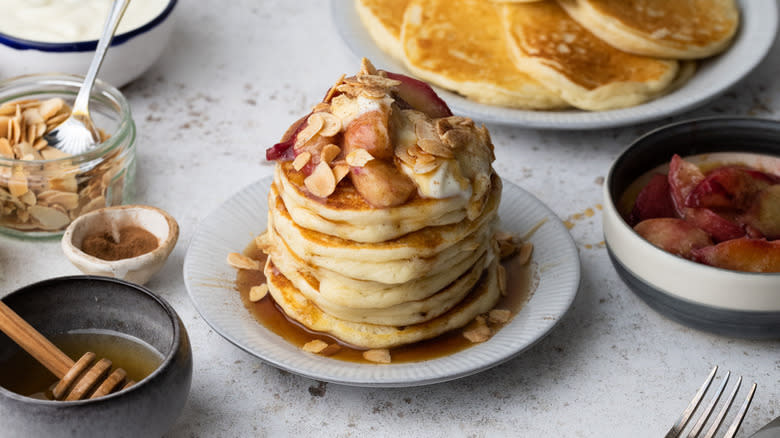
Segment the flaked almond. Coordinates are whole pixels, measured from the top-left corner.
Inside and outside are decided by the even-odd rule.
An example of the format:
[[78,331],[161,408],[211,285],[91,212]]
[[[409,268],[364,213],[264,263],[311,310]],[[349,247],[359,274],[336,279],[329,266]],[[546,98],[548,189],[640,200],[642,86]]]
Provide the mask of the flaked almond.
[[11,178],[8,180],[7,184],[10,194],[18,198],[28,191],[28,187],[27,176],[21,168],[17,167],[13,169]]
[[321,161],[310,175],[304,179],[304,184],[309,191],[316,196],[323,198],[330,196],[335,191],[336,181],[333,172],[327,162]]
[[328,347],[327,343],[323,341],[318,339],[313,340],[306,343],[302,346],[302,350],[312,353],[318,354],[324,350]]
[[371,362],[378,363],[387,364],[391,363],[391,357],[390,353],[388,349],[370,349],[372,350],[367,350],[362,353],[363,358]]
[[361,68],[359,74],[368,75],[376,75],[378,72],[374,65],[372,64],[370,60],[365,57],[361,59]]
[[338,162],[340,163],[335,164],[333,168],[334,177],[337,184],[349,173],[349,169],[350,167],[347,163],[343,162]]
[[238,269],[255,270],[260,270],[261,268],[259,261],[253,259],[239,253],[230,253],[227,257],[227,262],[233,267]]
[[257,302],[263,299],[267,295],[268,291],[268,285],[264,283],[260,285],[254,286],[250,289],[249,294],[249,300],[252,302]]
[[272,248],[272,243],[267,231],[255,238],[255,246],[264,253],[269,254]]
[[346,75],[342,74],[339,78],[329,90],[327,94],[323,100],[324,103],[330,103],[330,102],[334,96],[338,89],[338,86],[342,84]]
[[511,317],[511,312],[506,309],[492,309],[488,314],[488,322],[495,324],[502,324],[508,322]]
[[2,137],[4,138],[0,138],[0,156],[11,159],[15,158],[14,152],[7,138]]
[[38,194],[38,202],[42,204],[49,205],[55,204],[60,205],[66,209],[71,210],[77,208],[79,204],[79,197],[77,193],[59,191],[55,190],[46,190]]
[[364,85],[371,87],[381,88],[388,89],[399,86],[401,82],[397,80],[384,77],[374,74],[359,74],[357,77],[358,82]]
[[59,112],[65,105],[64,99],[59,98],[52,98],[41,102],[38,110],[43,118],[47,120],[51,118]]
[[50,160],[64,158],[70,155],[58,149],[54,148],[50,146],[46,146],[39,151],[44,160]]
[[292,163],[293,167],[296,171],[299,171],[308,164],[311,159],[311,152],[305,151],[296,156]]
[[19,199],[24,203],[31,206],[37,204],[37,198],[34,192],[28,190],[27,192],[22,195]]
[[346,161],[349,166],[354,167],[361,167],[366,166],[364,165],[375,158],[365,149],[359,148],[349,153],[346,157]]
[[463,331],[463,336],[471,342],[474,343],[478,343],[487,341],[491,337],[492,333],[491,329],[486,325],[479,324],[474,328],[467,330]]
[[320,132],[324,125],[323,119],[319,113],[314,113],[309,116],[307,120],[306,125],[297,135],[295,145],[296,149],[305,144],[316,135]]
[[340,147],[334,144],[327,144],[322,148],[320,159],[326,163],[330,163],[338,156],[341,151]]
[[48,207],[37,205],[29,207],[28,211],[31,217],[37,221],[44,230],[58,230],[70,223],[70,218],[68,214],[54,207]]
[[331,343],[324,349],[318,353],[319,355],[324,356],[330,356],[336,353],[341,350],[341,346],[337,343]]
[[91,199],[81,210],[81,214],[84,214],[88,212],[93,211],[106,206],[106,200],[104,196],[98,196]]
[[454,157],[452,150],[447,146],[444,143],[438,134],[434,125],[426,119],[418,119],[414,125],[417,138],[417,145],[425,152],[432,155],[444,158],[450,158]]
[[319,134],[325,137],[330,137],[334,136],[340,132],[342,128],[342,122],[340,118],[328,112],[318,112],[318,114],[322,117],[324,125],[321,130]]
[[518,262],[523,265],[529,262],[533,251],[533,244],[529,242],[524,242],[520,247],[518,255]]

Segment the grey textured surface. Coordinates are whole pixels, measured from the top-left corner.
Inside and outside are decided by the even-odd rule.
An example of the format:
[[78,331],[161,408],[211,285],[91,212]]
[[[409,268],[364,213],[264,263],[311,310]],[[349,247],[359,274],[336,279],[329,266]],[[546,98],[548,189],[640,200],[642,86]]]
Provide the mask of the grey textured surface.
[[[571,225],[571,231],[580,251],[583,273],[580,292],[570,313],[548,337],[519,357],[487,372],[449,383],[406,389],[362,389],[322,383],[279,371],[234,347],[211,330],[196,313],[185,291],[181,273],[186,247],[200,219],[240,188],[272,172],[264,157],[264,149],[274,143],[291,123],[316,103],[339,75],[356,71],[360,63],[341,41],[331,21],[327,1],[214,1],[194,0],[179,3],[175,32],[163,58],[143,77],[124,88],[138,123],[138,202],[158,206],[170,212],[181,225],[180,242],[163,269],[146,286],[164,296],[181,315],[191,337],[195,363],[193,385],[188,404],[168,437],[299,436],[550,436],[583,437],[621,436],[662,437],[715,363],[758,383],[758,391],[739,435],[744,438],[780,413],[780,343],[776,341],[745,341],[703,333],[672,322],[649,308],[622,283],[607,258],[601,228],[601,183],[612,160],[636,137],[671,120],[726,114],[780,118],[780,46],[776,43],[766,61],[749,77],[710,105],[679,117],[631,127],[585,132],[556,132],[488,125],[496,147],[496,168],[502,176],[531,192]],[[58,242],[25,242],[0,236],[0,294],[41,279],[78,272],[62,255]]]

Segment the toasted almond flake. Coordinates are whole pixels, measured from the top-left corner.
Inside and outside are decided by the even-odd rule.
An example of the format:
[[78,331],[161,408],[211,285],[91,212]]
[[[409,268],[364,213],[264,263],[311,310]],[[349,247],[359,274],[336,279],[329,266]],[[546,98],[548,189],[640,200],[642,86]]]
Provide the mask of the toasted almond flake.
[[363,358],[371,362],[378,363],[387,364],[391,363],[391,357],[390,353],[388,349],[370,349],[372,350],[367,350],[362,353]]
[[491,337],[492,333],[491,329],[488,326],[479,324],[475,328],[467,330],[463,332],[463,336],[467,339],[473,343],[478,343],[486,341]]
[[349,173],[349,169],[350,167],[347,163],[343,162],[338,162],[340,163],[335,164],[333,168],[334,177],[337,184]]
[[60,98],[52,98],[41,102],[38,109],[42,117],[47,120],[51,118],[61,110],[65,104],[64,100]]
[[77,208],[79,204],[79,197],[77,193],[59,191],[55,190],[47,190],[39,193],[38,198],[39,203],[47,205],[60,205],[66,209],[71,210]]
[[329,112],[330,110],[330,104],[325,102],[319,102],[321,103],[317,103],[314,107],[313,106],[311,111],[312,113],[323,112]]
[[10,158],[13,159],[15,156],[14,152],[7,138],[0,138],[0,155],[1,155],[6,158]]
[[502,324],[508,322],[511,317],[511,312],[506,309],[492,309],[488,314],[488,321],[494,324]]
[[338,86],[342,84],[346,75],[342,74],[339,78],[329,90],[323,101],[325,103],[329,103],[332,99],[337,91],[338,87]]
[[498,283],[498,287],[500,292],[502,296],[506,296],[506,270],[503,265],[499,264],[497,272],[498,278],[497,277]]
[[324,146],[321,152],[321,157],[320,155],[321,160],[327,163],[331,163],[341,151],[340,147],[334,144],[329,144]]
[[47,146],[40,150],[40,153],[45,160],[50,160],[68,157],[68,154],[58,149],[54,148],[50,146]]
[[293,162],[293,168],[297,171],[299,171],[308,164],[311,158],[311,152],[305,151],[296,156]]
[[28,205],[36,205],[37,203],[37,198],[35,194],[31,191],[28,190],[27,192],[22,195],[19,199],[24,203]]
[[25,123],[29,125],[34,125],[45,122],[45,118],[41,114],[38,108],[32,107],[24,110],[22,114],[23,118],[25,119]]
[[320,113],[314,113],[309,116],[307,120],[306,125],[297,135],[295,145],[296,149],[305,144],[316,135],[320,132],[324,125],[324,121]]
[[104,196],[99,196],[92,199],[81,209],[80,214],[84,214],[89,212],[106,206],[106,201]]
[[26,175],[23,170],[19,167],[15,167],[13,170],[12,175],[7,184],[9,190],[12,195],[18,198],[28,191],[28,184]]
[[349,153],[346,157],[346,161],[349,166],[356,167],[361,167],[366,166],[364,165],[375,158],[365,149],[359,148]]
[[[40,153],[40,151],[47,147],[48,147],[48,143],[43,137],[36,139],[33,145],[33,148]],[[44,128],[45,130],[45,126],[44,124]]]
[[330,196],[335,191],[336,181],[333,172],[327,163],[321,160],[320,162],[309,176],[304,179],[304,184],[309,191],[316,196],[323,198]]
[[330,137],[334,136],[339,133],[342,129],[342,122],[340,118],[328,112],[319,112],[315,114],[320,114],[323,119],[324,125],[319,134],[325,137]]
[[255,246],[260,250],[266,254],[268,254],[272,248],[272,243],[269,236],[267,232],[263,233],[255,238]]
[[323,341],[318,339],[314,339],[306,343],[302,346],[302,350],[308,352],[317,354],[321,352],[327,348],[328,344]]
[[260,285],[254,286],[250,289],[249,294],[249,300],[252,302],[257,302],[264,298],[267,294],[269,289],[268,290],[268,285],[264,283]]
[[533,244],[529,242],[526,242],[521,245],[518,256],[518,262],[522,265],[524,265],[530,261],[531,256],[533,252]]
[[370,60],[365,57],[361,59],[361,69],[359,73],[360,74],[376,75],[377,71],[375,67],[371,62]]
[[341,346],[337,343],[331,343],[324,349],[318,353],[319,355],[324,356],[330,356],[336,353],[341,350]]
[[69,215],[56,208],[36,205],[29,207],[28,211],[31,217],[37,221],[43,229],[50,230],[57,230],[62,228],[67,225],[70,221]]
[[261,268],[259,261],[253,259],[239,253],[229,253],[227,257],[227,262],[233,267],[238,269],[255,270],[260,270]]
[[357,77],[358,82],[364,85],[374,88],[379,88],[388,89],[399,86],[401,82],[397,80],[385,77],[379,76],[375,74],[359,74]]

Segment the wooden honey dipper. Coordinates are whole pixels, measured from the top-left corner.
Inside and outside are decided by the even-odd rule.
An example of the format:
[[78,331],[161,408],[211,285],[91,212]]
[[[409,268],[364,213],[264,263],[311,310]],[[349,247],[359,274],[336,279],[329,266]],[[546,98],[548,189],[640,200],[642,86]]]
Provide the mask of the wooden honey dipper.
[[69,401],[97,398],[132,386],[136,382],[127,378],[125,370],[118,368],[109,374],[112,364],[110,360],[103,358],[95,362],[96,356],[93,352],[86,352],[76,363],[4,303],[0,300],[0,329],[58,378],[60,379],[52,391],[55,399]]

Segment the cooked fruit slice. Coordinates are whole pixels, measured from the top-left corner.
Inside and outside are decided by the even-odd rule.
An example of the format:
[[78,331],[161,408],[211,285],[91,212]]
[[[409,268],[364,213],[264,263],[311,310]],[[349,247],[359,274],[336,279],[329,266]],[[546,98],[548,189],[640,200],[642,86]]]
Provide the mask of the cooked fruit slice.
[[670,192],[670,186],[666,175],[658,173],[654,175],[645,187],[638,194],[632,211],[629,217],[629,224],[633,226],[647,219],[676,217],[676,211],[673,204]]
[[769,240],[780,239],[780,184],[778,184],[767,187],[756,195],[753,204],[743,217],[742,220],[748,225],[758,230]]
[[717,245],[698,249],[692,252],[695,261],[726,269],[751,272],[780,272],[780,241],[769,241],[761,239],[740,238],[724,242]]
[[638,234],[654,245],[670,253],[686,258],[690,258],[693,250],[700,248],[711,246],[713,242],[706,232],[696,227],[681,219],[675,218],[656,218],[645,220],[636,225],[634,229]]
[[432,118],[448,117],[453,115],[449,107],[436,93],[427,83],[402,74],[389,72],[385,72],[389,78],[402,82],[395,90],[397,97],[405,102],[413,109],[424,113]]
[[670,161],[670,167],[668,175],[672,199],[679,215],[684,218],[685,201],[697,185],[706,178],[698,166],[682,159],[679,155],[675,154]]
[[690,193],[686,199],[685,206],[694,207],[748,209],[755,195],[766,187],[774,183],[773,178],[763,172],[734,166],[725,166],[716,169],[706,175],[705,179],[698,184]]
[[718,214],[712,210],[704,208],[684,208],[684,219],[693,225],[705,231],[712,236],[713,239],[718,242],[743,237],[746,233],[740,226]]

